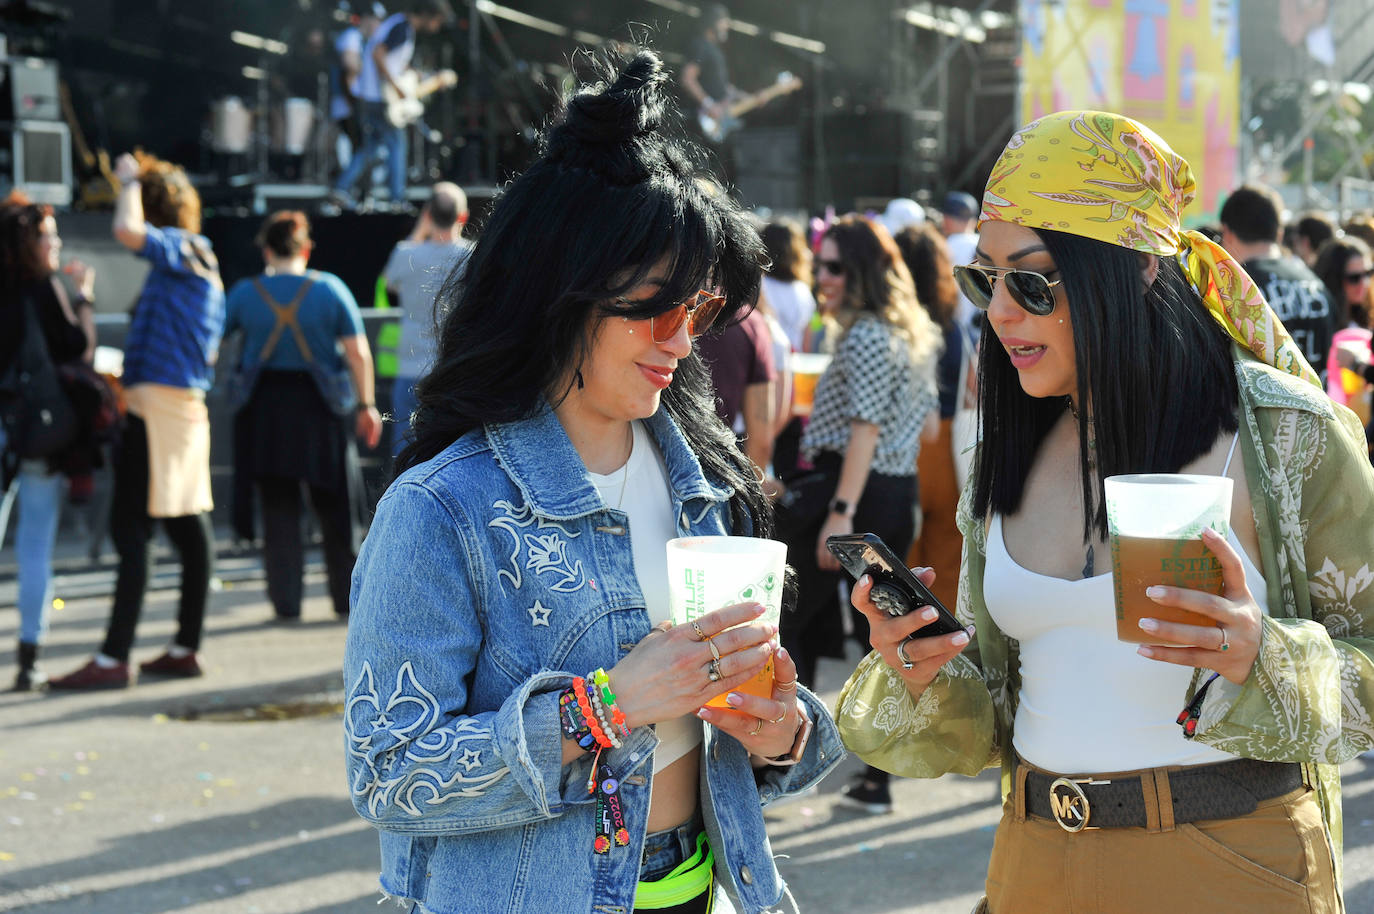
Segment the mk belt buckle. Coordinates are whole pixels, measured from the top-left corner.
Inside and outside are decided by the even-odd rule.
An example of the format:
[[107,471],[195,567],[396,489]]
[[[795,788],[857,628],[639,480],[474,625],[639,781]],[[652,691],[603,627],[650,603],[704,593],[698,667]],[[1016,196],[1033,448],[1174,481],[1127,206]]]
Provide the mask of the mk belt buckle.
[[1080,785],[1104,785],[1112,782],[1108,780],[1098,780],[1090,778],[1074,779],[1060,777],[1052,781],[1049,787],[1049,799],[1054,820],[1065,832],[1076,833],[1088,828],[1097,828],[1088,824],[1091,812],[1089,801],[1086,794]]

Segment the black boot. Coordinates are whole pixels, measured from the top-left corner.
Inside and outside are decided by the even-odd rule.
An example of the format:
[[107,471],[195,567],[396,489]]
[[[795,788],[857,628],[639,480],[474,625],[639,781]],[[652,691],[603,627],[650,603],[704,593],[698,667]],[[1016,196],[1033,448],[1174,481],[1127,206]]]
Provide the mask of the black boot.
[[13,691],[20,692],[39,690],[47,686],[48,677],[46,673],[37,666],[38,645],[20,641],[18,647],[18,658],[19,668]]

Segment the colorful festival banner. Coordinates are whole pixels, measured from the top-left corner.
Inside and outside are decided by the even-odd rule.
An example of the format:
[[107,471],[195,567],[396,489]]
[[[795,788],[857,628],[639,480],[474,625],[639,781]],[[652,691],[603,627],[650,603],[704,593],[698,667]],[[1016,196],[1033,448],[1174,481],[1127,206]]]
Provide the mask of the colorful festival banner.
[[1221,201],[1236,182],[1239,138],[1240,67],[1236,16],[1238,0],[1019,0],[1023,34],[1020,109],[1022,123],[1058,110],[1084,108],[1113,111],[1138,119],[1152,128],[1192,165],[1199,187],[1198,197],[1184,217],[1191,225],[1214,217]]

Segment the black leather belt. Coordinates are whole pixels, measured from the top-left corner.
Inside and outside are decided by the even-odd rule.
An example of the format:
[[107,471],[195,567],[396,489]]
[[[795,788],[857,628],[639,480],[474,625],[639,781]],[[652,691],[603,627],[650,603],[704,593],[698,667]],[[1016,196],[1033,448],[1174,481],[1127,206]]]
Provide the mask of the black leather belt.
[[[1142,778],[1152,779],[1151,792],[1161,803],[1165,799],[1155,785],[1161,781],[1154,770],[1101,778],[1060,776],[1035,770],[1018,759],[1018,764],[1026,768],[1025,789],[1025,810],[1030,815],[1054,821],[1067,831],[1075,832],[1088,828],[1148,827],[1147,798]],[[1174,822],[1181,823],[1239,817],[1254,811],[1259,802],[1291,792],[1304,784],[1301,766],[1296,763],[1279,763],[1242,759],[1201,766],[1159,770],[1167,775],[1167,791],[1172,802]]]

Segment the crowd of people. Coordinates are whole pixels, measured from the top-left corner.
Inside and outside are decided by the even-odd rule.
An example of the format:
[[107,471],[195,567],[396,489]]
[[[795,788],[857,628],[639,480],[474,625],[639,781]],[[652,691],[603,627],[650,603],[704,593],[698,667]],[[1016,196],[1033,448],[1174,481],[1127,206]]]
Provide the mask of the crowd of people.
[[[138,675],[196,677],[214,561],[207,396],[223,339],[241,340],[240,363],[221,373],[233,410],[233,528],[259,543],[274,622],[300,620],[306,500],[320,528],[332,610],[346,625],[346,763],[356,808],[380,833],[383,892],[421,910],[548,910],[766,911],[786,892],[768,846],[762,806],[814,787],[850,749],[866,763],[839,800],[874,815],[892,811],[890,780],[1001,767],[1004,804],[981,911],[1062,911],[1112,885],[1111,910],[1189,909],[1199,882],[1217,888],[1208,911],[1340,910],[1340,763],[1374,746],[1374,590],[1361,586],[1374,545],[1374,476],[1368,443],[1374,220],[1290,217],[1273,191],[1251,184],[1228,193],[1215,230],[1189,231],[1179,221],[1196,188],[1188,165],[1143,123],[1102,112],[1059,112],[1022,127],[1003,150],[981,201],[962,191],[814,221],[760,220],[743,211],[674,129],[668,72],[654,53],[640,49],[573,94],[544,137],[541,156],[505,189],[473,242],[462,189],[440,183],[383,271],[402,308],[401,363],[390,404],[377,404],[372,354],[355,299],[338,277],[311,269],[311,224],[304,212],[273,212],[257,234],[264,270],[226,292],[186,173],[152,157],[121,156],[113,237],[151,267],[135,305],[118,378],[91,371],[98,277],[80,261],[62,262],[56,215],[16,193],[0,205],[0,425],[5,491],[0,530],[18,502],[19,691],[127,687],[158,520],[182,566],[176,636]],[[1233,480],[1230,534],[1202,534],[1225,574],[1222,594],[1152,587],[1151,601],[1200,613],[1210,625],[1142,620],[1150,646],[1117,640],[1104,478],[1123,473],[1201,473]],[[61,499],[106,458],[114,475],[111,529],[119,561],[106,639],[83,667],[49,680],[37,664],[52,596],[52,554]],[[704,533],[774,538],[788,544],[790,610],[773,626],[748,599],[673,626],[663,544]],[[965,627],[922,638],[933,609],[892,617],[873,600],[871,575],[852,582],[825,543],[853,532],[877,533]],[[375,448],[391,421],[395,471],[375,511],[360,483],[357,443]],[[832,712],[814,692],[821,658],[845,661],[850,641],[865,651]],[[711,105],[721,74],[697,65],[691,78]],[[768,663],[775,681],[766,697],[739,688]],[[378,60],[427,22],[398,21]],[[1076,871],[1062,862],[1087,845],[1097,864]],[[12,395],[22,372],[33,402]],[[1034,178],[1016,165],[1039,154]]]

